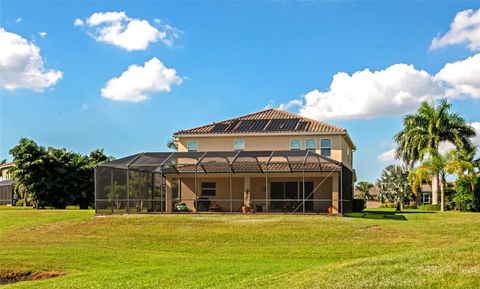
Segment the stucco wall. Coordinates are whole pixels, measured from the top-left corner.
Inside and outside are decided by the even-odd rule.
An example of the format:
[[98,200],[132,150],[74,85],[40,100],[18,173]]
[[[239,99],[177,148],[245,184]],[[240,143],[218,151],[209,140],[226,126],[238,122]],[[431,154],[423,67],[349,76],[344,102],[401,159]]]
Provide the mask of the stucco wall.
[[[262,150],[290,150],[290,141],[293,139],[301,139],[301,148],[305,150],[305,140],[309,138],[315,138],[317,148],[316,152],[320,154],[320,139],[324,138],[328,138],[332,139],[332,145],[331,158],[342,162],[351,169],[351,147],[343,135],[287,135],[285,136],[224,136],[202,137],[193,137],[189,138],[183,137],[178,138],[178,151],[183,152],[187,151],[187,142],[190,140],[197,140],[198,144],[198,151],[233,151],[233,142],[237,139],[243,139],[245,142],[245,151]],[[350,154],[346,153],[350,149]]]

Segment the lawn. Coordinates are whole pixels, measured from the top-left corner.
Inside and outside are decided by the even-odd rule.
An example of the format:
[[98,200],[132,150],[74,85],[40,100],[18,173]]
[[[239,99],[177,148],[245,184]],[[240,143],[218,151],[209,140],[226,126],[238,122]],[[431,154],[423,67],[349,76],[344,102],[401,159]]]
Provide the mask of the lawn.
[[67,210],[27,210],[2,207],[0,211],[0,273],[5,274],[14,272],[60,272],[63,276],[48,279],[13,283],[1,286],[6,288],[272,288],[480,288],[480,214],[452,212],[441,213],[407,212],[400,214],[377,211],[345,217],[305,215],[142,215],[95,217],[93,211]]

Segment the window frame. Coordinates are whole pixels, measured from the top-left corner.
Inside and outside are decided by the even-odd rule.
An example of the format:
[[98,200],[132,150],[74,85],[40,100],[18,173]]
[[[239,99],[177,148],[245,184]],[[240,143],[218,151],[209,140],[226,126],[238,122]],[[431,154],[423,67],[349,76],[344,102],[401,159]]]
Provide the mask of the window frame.
[[[290,139],[290,150],[293,151],[300,151],[302,148],[302,143],[301,139],[297,138],[292,138],[294,139]],[[295,150],[292,146],[292,142],[294,141],[298,141],[298,146],[299,144],[298,150],[296,147]]]
[[[233,142],[233,149],[235,152],[244,151],[245,149],[245,140],[243,139],[234,139]],[[241,149],[237,149],[236,146],[236,142],[238,142],[239,141],[243,143],[243,148]]]
[[[198,150],[198,140],[188,140],[186,144],[187,148],[187,151],[190,152],[197,152]],[[191,149],[190,150],[190,145],[191,143],[195,143],[196,145],[195,144],[196,149],[195,150]]]
[[[214,181],[210,181],[206,182],[201,182],[200,187],[200,192],[202,197],[216,197],[216,182]],[[213,188],[204,188],[203,185],[206,184],[214,184]],[[213,194],[204,194],[204,191],[213,191]]]
[[[305,141],[305,150],[309,150],[315,152],[317,148],[316,139],[314,138],[306,138]],[[307,146],[309,140],[313,140],[313,149],[311,146],[309,149],[308,144]]]
[[[320,155],[327,157],[331,157],[332,153],[332,138],[320,138]],[[324,147],[322,144],[322,140],[329,140],[330,142],[330,146],[328,147]],[[323,149],[329,149],[330,151],[330,153],[328,155],[324,154],[323,153]]]

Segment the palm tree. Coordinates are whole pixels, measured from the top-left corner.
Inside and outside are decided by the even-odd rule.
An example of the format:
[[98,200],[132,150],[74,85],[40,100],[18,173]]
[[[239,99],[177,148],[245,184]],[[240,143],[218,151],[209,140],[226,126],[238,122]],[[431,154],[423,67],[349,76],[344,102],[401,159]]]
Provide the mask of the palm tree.
[[[441,211],[444,211],[444,187],[446,183],[446,175],[447,173],[446,168],[449,161],[447,157],[442,155],[437,152],[433,151],[428,157],[423,159],[421,164],[417,167],[410,171],[409,177],[409,181],[412,188],[414,194],[417,194],[418,189],[421,184],[432,175],[437,176],[440,191],[441,199]],[[435,198],[436,197],[432,197],[432,204]],[[432,188],[432,196],[434,195],[433,192],[433,185]]]
[[[417,161],[422,161],[428,155],[433,156],[438,155],[438,147],[440,142],[447,141],[451,142],[459,149],[471,150],[473,146],[470,140],[475,134],[474,128],[467,124],[463,118],[457,113],[451,112],[451,105],[444,99],[436,106],[427,102],[423,102],[415,114],[406,115],[403,121],[404,128],[400,132],[395,135],[394,139],[398,146],[396,152],[396,157],[402,159],[408,167],[413,168]],[[432,181],[432,204],[438,204],[438,194],[440,177],[437,170],[433,170]]]
[[459,177],[464,175],[466,171],[471,179],[470,184],[473,192],[474,188],[474,168],[472,160],[476,152],[475,148],[469,152],[462,150],[452,150],[443,155],[433,150],[429,153],[427,157],[423,159],[421,164],[410,172],[409,177],[409,181],[414,192],[416,194],[419,186],[422,184],[423,180],[428,179],[429,176],[435,175],[439,176],[439,185],[441,200],[441,211],[444,211],[445,204],[444,189],[446,185],[446,178],[447,174],[455,174]]
[[369,199],[370,199],[369,191],[374,185],[371,183],[367,181],[360,181],[355,187],[356,190],[360,192],[360,193],[359,197],[365,201],[366,201]]
[[447,171],[455,174],[459,178],[465,175],[469,178],[471,189],[473,192],[475,188],[475,177],[477,173],[475,169],[477,165],[474,158],[477,152],[477,150],[475,146],[471,151],[461,150],[453,150],[449,152],[450,162],[447,166]]

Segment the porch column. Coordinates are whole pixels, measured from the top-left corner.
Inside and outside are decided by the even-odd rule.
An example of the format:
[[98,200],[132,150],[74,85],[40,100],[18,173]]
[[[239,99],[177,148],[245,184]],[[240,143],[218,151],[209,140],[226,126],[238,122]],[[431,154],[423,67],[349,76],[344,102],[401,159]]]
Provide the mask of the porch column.
[[[245,193],[248,190],[250,193],[250,201],[251,199],[252,193],[250,188],[251,186],[250,187],[251,180],[249,176],[245,176],[247,177],[244,177],[244,188],[243,192]],[[251,204],[252,206],[252,201]]]
[[333,173],[331,177],[332,179],[332,203],[331,205],[333,209],[332,213],[339,213],[339,174],[335,173]]
[[171,213],[172,211],[172,198],[171,181],[167,178],[166,177],[165,190],[165,212],[167,213]]

